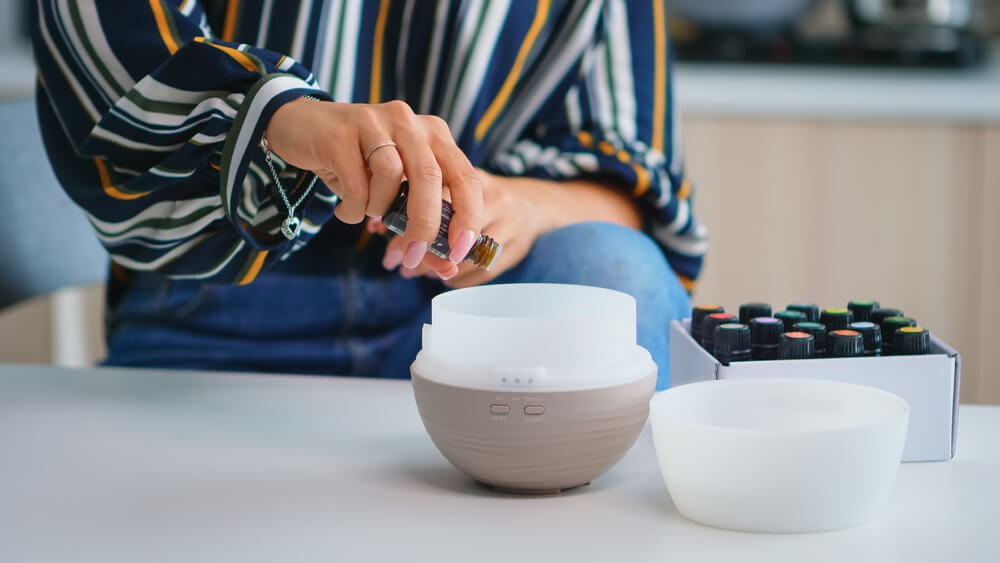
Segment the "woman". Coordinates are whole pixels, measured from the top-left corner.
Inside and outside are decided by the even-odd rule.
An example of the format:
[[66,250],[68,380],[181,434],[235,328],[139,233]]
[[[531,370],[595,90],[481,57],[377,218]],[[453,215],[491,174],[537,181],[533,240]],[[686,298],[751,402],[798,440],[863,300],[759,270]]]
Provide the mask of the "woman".
[[[407,377],[432,296],[446,288],[496,282],[562,282],[614,287],[637,297],[640,340],[660,366],[659,388],[668,385],[667,324],[688,309],[687,293],[700,267],[706,233],[691,215],[690,189],[683,178],[670,78],[663,2],[537,1],[299,0],[101,0],[74,2],[38,0],[33,37],[39,72],[39,117],[52,163],[68,194],[83,208],[113,260],[109,286],[108,365],[122,365]],[[386,242],[380,222],[405,179],[410,183],[406,235]],[[487,271],[459,261],[481,231],[505,245],[496,265]],[[440,225],[442,197],[452,201],[449,260],[426,253]]]

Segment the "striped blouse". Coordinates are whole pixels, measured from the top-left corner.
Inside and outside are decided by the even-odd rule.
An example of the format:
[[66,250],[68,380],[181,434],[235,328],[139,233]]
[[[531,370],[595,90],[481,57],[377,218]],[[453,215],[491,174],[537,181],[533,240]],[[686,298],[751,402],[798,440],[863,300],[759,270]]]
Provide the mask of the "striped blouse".
[[[319,182],[300,209],[303,228],[292,242],[278,232],[286,211],[270,179],[258,144],[269,119],[281,104],[304,95],[340,101],[373,103],[402,98],[419,113],[440,115],[472,163],[493,173],[550,179],[599,178],[629,191],[642,203],[645,226],[689,290],[698,272],[706,243],[705,228],[691,214],[691,189],[683,174],[678,118],[672,95],[669,52],[663,1],[589,0],[190,0],[39,0],[34,9],[33,39],[39,75],[39,113],[50,158],[63,187],[85,213],[116,264],[126,268],[221,283],[249,283],[265,268],[302,247],[331,219],[338,198]],[[308,182],[307,174],[280,165],[285,184]]]

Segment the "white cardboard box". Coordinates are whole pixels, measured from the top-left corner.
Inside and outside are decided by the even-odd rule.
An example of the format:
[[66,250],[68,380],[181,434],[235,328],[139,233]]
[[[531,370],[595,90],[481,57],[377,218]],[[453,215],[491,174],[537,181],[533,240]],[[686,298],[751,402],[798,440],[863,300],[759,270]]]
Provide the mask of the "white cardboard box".
[[903,454],[903,462],[950,460],[954,456],[955,447],[960,377],[960,360],[958,352],[931,334],[930,355],[890,356],[858,358],[835,358],[734,362],[727,366],[723,365],[699,345],[689,333],[690,319],[680,321],[672,321],[670,331],[670,370],[671,386],[700,381],[740,377],[800,377],[833,380],[861,384],[889,391],[905,399],[910,405],[909,427]]

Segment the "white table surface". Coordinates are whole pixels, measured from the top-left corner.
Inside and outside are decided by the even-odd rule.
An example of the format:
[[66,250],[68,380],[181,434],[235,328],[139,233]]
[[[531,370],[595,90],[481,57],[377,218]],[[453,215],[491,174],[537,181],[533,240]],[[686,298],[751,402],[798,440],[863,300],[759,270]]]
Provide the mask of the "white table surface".
[[946,463],[903,464],[884,515],[869,525],[847,531],[804,535],[749,534],[716,530],[683,520],[670,501],[657,468],[648,428],[619,465],[589,485],[555,497],[522,497],[497,494],[461,475],[441,457],[421,427],[409,382],[327,378],[38,367],[0,365],[0,562],[381,561],[536,561],[631,562],[654,561],[935,562],[1000,561],[1000,408],[964,406],[961,411],[957,458]]

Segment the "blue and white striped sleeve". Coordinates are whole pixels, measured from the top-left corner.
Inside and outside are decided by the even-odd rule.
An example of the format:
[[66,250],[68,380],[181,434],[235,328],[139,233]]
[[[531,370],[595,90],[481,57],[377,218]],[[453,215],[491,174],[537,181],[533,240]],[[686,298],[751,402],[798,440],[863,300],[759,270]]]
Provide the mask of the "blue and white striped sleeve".
[[579,74],[568,79],[536,116],[517,142],[491,162],[500,172],[549,179],[598,178],[629,190],[641,203],[646,231],[657,241],[683,285],[692,291],[707,245],[707,229],[692,216],[690,183],[684,176],[680,137],[680,125],[671,82],[671,60],[663,0],[610,0],[604,4],[598,35],[579,63]]
[[[73,169],[56,171],[68,194],[82,208],[114,261],[125,268],[225,283],[250,283],[264,267],[305,243],[332,214],[333,194],[310,195],[328,200],[316,205],[309,199],[303,205],[305,227],[297,241],[289,241],[278,232],[287,210],[274,196],[258,144],[271,115],[285,102],[306,95],[329,99],[306,68],[281,54],[215,37],[197,0],[97,0],[74,2],[39,0],[34,9],[33,40],[42,98],[54,112],[65,138],[58,141],[72,157]],[[305,174],[288,170],[287,188],[306,184]]]

